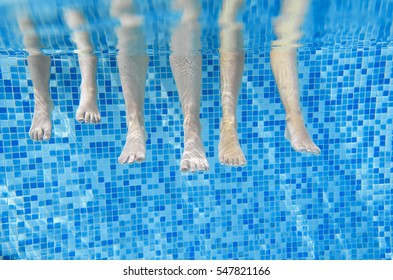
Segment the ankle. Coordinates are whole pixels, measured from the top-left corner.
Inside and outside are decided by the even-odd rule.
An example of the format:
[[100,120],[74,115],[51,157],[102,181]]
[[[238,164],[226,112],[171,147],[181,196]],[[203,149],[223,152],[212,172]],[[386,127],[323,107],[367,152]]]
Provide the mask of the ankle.
[[127,116],[127,125],[129,128],[132,127],[138,127],[144,129],[144,119],[143,114],[138,113],[140,114],[135,114]]
[[183,126],[185,129],[195,127],[201,130],[201,126],[200,122],[199,115],[197,116],[193,114],[187,114],[184,119],[183,124]]
[[236,130],[238,125],[236,117],[232,116],[230,117],[223,117],[220,124],[220,129],[227,128],[225,129],[232,128]]
[[80,85],[82,95],[89,96],[93,96],[95,97],[97,93],[97,85],[87,85],[82,82],[81,87]]
[[49,98],[50,99],[46,99],[39,101],[36,100],[35,102],[34,109],[35,112],[41,111],[48,112],[53,112],[51,111],[55,108],[54,107],[52,100]]
[[286,117],[286,121],[289,122],[295,122],[299,121],[304,122],[304,120],[302,114],[300,110],[295,111],[290,113],[287,113]]

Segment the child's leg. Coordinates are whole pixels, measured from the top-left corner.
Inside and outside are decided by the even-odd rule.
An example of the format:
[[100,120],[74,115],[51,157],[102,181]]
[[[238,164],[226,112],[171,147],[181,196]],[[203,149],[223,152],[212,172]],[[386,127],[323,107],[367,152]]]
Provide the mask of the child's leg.
[[97,86],[96,82],[97,62],[97,58],[93,51],[93,45],[92,45],[89,33],[82,28],[85,26],[85,20],[83,16],[78,10],[68,9],[63,12],[67,24],[72,31],[72,35],[71,37],[73,41],[77,46],[78,60],[81,71],[81,78],[82,76],[80,102],[76,114],[76,121],[90,123],[100,123],[100,115],[97,104]]
[[30,128],[29,134],[32,140],[39,141],[51,139],[52,130],[51,114],[53,110],[53,103],[50,95],[49,88],[51,58],[43,54],[41,51],[42,46],[34,25],[30,18],[21,18],[19,21],[19,27],[22,33],[25,47],[29,54],[27,59],[28,63],[28,67],[33,85],[34,91],[34,114],[31,127]]
[[32,80],[34,91],[34,114],[32,124],[29,133],[32,140],[39,141],[51,139],[52,129],[51,114],[53,110],[53,103],[49,91],[49,86],[50,70],[51,60],[49,56],[41,55],[28,56],[28,67]]

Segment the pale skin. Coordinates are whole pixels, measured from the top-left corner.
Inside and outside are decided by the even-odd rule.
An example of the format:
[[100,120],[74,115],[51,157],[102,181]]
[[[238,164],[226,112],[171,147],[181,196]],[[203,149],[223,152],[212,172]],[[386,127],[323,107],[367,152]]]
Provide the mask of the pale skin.
[[126,119],[128,131],[125,145],[121,154],[118,159],[119,163],[124,164],[126,163],[131,164],[135,162],[140,163],[144,161],[146,157],[146,144],[147,136],[144,124],[144,114],[143,110],[144,98],[145,84],[148,61],[147,56],[122,56],[118,55],[117,59],[121,80],[126,108]]
[[224,0],[219,20],[220,26],[220,85],[222,109],[222,118],[220,128],[219,159],[221,164],[229,166],[246,166],[246,159],[240,145],[237,133],[237,126],[236,111],[239,93],[241,85],[241,80],[243,75],[245,55],[243,48],[243,40],[242,25],[236,22],[236,16],[244,0]]
[[52,135],[52,125],[51,116],[53,109],[53,102],[50,95],[49,88],[50,67],[51,61],[50,57],[42,54],[37,55],[32,55],[27,58],[28,62],[28,67],[31,77],[34,89],[34,114],[31,127],[30,126],[29,134],[30,138],[35,141],[49,140]]
[[[196,51],[200,45],[198,41],[200,30],[198,20],[200,8],[197,0],[176,0],[176,4],[182,9],[183,15],[179,25],[174,31],[172,38],[170,62],[181,101],[184,118],[184,150],[180,165],[181,170],[185,172],[203,171],[209,169],[202,142],[200,121],[201,55]],[[117,0],[112,2],[114,15],[120,19],[121,25],[117,33],[119,40],[119,53],[117,57],[126,107],[128,132],[125,146],[119,158],[120,163],[144,162],[146,155],[146,141],[147,137],[144,125],[144,88],[148,63],[148,58],[144,53],[145,46],[140,47],[140,20],[132,11],[132,4],[126,4],[130,1]],[[300,27],[307,9],[308,0],[293,1],[283,0],[281,13],[275,24],[275,32],[278,38],[274,41],[270,56],[272,69],[286,114],[286,124],[285,136],[296,151],[319,155],[320,151],[311,138],[306,128],[301,111],[296,61],[297,41],[301,36]],[[220,75],[222,110],[222,118],[220,128],[219,159],[222,164],[230,166],[245,166],[246,160],[240,146],[237,131],[236,109],[244,66],[244,58],[242,29],[236,21],[236,15],[243,0],[224,0],[220,18]],[[51,114],[53,110],[53,103],[50,95],[49,84],[51,58],[41,52],[41,43],[31,20],[25,17],[18,22],[23,35],[25,46],[29,54],[28,65],[34,89],[34,114],[29,134],[34,141],[49,140],[52,134]],[[89,34],[81,29],[85,22],[83,16],[78,11],[68,10],[64,15],[68,26],[73,31],[72,39],[77,46],[78,59],[82,75],[80,103],[76,115],[78,121],[97,124],[100,120],[97,103],[97,87],[96,82],[97,58],[94,54]]]
[[29,134],[30,138],[35,141],[49,140],[52,135],[52,125],[51,116],[53,109],[53,102],[50,95],[49,85],[51,61],[50,57],[41,52],[42,45],[40,39],[36,31],[33,21],[29,17],[26,17],[18,19],[19,27],[22,33],[25,48],[29,55],[27,56],[28,66],[34,90],[34,114],[31,127],[30,126]]
[[[145,160],[146,152],[146,141],[147,137],[144,125],[144,114],[143,109],[145,89],[145,84],[148,62],[148,57],[144,54],[146,46],[140,42],[144,42],[144,36],[140,27],[142,21],[136,14],[131,1],[116,0],[112,2],[111,15],[119,19],[120,25],[116,32],[118,36],[118,45],[119,53],[117,59],[125,102],[127,115],[127,125],[128,129],[126,143],[119,158],[119,163],[138,163]],[[170,57],[170,62],[180,97],[184,118],[184,150],[180,165],[181,172],[208,170],[209,166],[204,151],[201,138],[201,127],[199,119],[200,107],[201,73],[201,55],[192,51],[198,28],[197,21],[198,15],[197,0],[177,1],[183,12],[181,23],[172,36],[173,53]],[[182,39],[182,44],[175,43]]]
[[175,7],[179,8],[182,13],[182,17],[178,25],[173,32],[171,43],[172,54],[170,56],[170,63],[180,98],[184,119],[183,127],[184,131],[184,149],[180,165],[181,172],[191,172],[204,171],[209,169],[209,165],[205,153],[201,137],[200,110],[202,59],[201,55],[198,51],[200,47],[200,26],[198,19],[200,12],[200,4],[198,0],[178,0],[173,3]]
[[280,96],[282,102],[286,113],[286,124],[285,137],[290,142],[293,149],[299,152],[320,155],[320,150],[315,144],[307,131],[303,117],[301,112],[299,87],[298,82],[297,59],[297,42],[301,35],[300,27],[303,21],[308,5],[308,0],[299,0],[297,1],[283,0],[280,15],[274,23],[277,39],[272,44],[272,49],[270,54],[271,66],[276,82]]
[[126,109],[126,121],[128,130],[125,144],[121,154],[118,159],[119,164],[127,164],[140,163],[146,160],[146,145],[147,135],[144,123],[144,103],[146,78],[149,59],[145,53],[146,47],[144,41],[144,35],[141,29],[142,20],[136,13],[132,1],[114,0],[111,6],[111,15],[119,19],[121,26],[117,28],[116,32],[118,39],[118,50],[117,61]]
[[[23,35],[25,48],[29,54],[27,58],[29,70],[34,90],[34,114],[29,133],[30,138],[35,141],[49,140],[52,135],[52,124],[51,117],[53,109],[53,102],[50,95],[49,81],[50,75],[51,58],[47,56],[41,51],[42,45],[32,20],[27,17],[18,19],[20,29]],[[78,12],[73,10],[66,10],[65,15],[66,21],[69,27],[74,30],[72,39],[77,45],[78,58],[81,70],[82,81],[81,86],[81,96],[79,105],[76,116],[77,120],[88,123],[98,123],[100,120],[96,99],[97,91],[96,80],[95,80],[97,64],[97,58],[92,52],[92,47],[89,36],[86,32],[78,30],[84,22],[82,15]]]
[[78,57],[82,80],[80,85],[81,93],[79,105],[76,114],[76,120],[79,122],[83,122],[93,124],[99,123],[101,119],[97,104],[97,86],[96,82],[97,62],[97,58],[93,51],[94,49],[88,32],[82,29],[86,24],[84,17],[79,11],[72,9],[65,9],[64,14],[65,21],[72,32],[71,40],[76,44]]

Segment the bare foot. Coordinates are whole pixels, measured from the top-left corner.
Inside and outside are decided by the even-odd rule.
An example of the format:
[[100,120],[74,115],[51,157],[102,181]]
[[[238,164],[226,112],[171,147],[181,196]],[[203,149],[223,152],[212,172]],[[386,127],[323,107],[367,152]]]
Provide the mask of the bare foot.
[[147,136],[144,127],[139,125],[134,124],[128,126],[127,138],[126,143],[121,154],[118,159],[119,164],[127,164],[125,163],[131,164],[135,162],[140,163],[144,161],[146,156],[146,142]]
[[29,135],[32,140],[36,141],[49,140],[52,134],[52,130],[51,113],[53,109],[53,105],[51,100],[44,104],[41,105],[37,104],[34,109],[34,114],[31,127],[30,128]]
[[201,126],[198,124],[189,124],[185,122],[184,126],[185,140],[185,147],[180,165],[181,172],[191,172],[204,171],[209,170],[209,165],[207,160],[205,154],[200,134],[201,134]]
[[236,128],[233,122],[227,122],[223,121],[221,124],[221,128],[219,148],[219,159],[221,164],[231,166],[246,166],[246,160],[239,143],[237,132]]
[[318,155],[321,153],[320,149],[318,148],[311,138],[305,126],[302,118],[287,118],[287,124],[285,132],[285,137],[291,144],[292,148],[296,151],[304,153],[308,153]]
[[[77,121],[82,122],[96,124],[100,122],[100,114],[98,110],[97,101],[97,86],[96,82],[97,60],[97,56],[90,54],[78,54],[78,58],[79,64],[81,71],[82,80],[80,88],[81,88],[81,93],[79,106],[76,113],[76,117]],[[89,45],[85,41],[82,45]]]
[[76,119],[78,122],[82,122],[96,124],[100,122],[100,114],[98,110],[96,94],[97,89],[96,88],[88,90],[82,88],[80,103],[76,113]]

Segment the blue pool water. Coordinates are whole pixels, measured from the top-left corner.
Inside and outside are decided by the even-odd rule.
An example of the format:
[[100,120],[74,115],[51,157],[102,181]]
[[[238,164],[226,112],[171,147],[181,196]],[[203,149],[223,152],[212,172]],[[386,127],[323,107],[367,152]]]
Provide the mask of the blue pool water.
[[[202,1],[202,53],[203,61],[201,115],[204,145],[210,167],[209,172],[183,175],[179,170],[183,139],[181,107],[169,63],[169,45],[171,29],[180,17],[165,0],[139,1],[141,13],[145,20],[147,50],[150,60],[146,85],[145,113],[148,136],[146,162],[139,165],[118,165],[117,160],[126,139],[125,108],[116,61],[116,38],[114,29],[119,23],[109,15],[110,0],[63,1],[19,1],[0,1],[0,204],[0,259],[392,259],[393,227],[393,96],[391,92],[393,85],[393,2],[386,0],[313,0],[304,21],[301,45],[298,51],[298,65],[303,113],[310,134],[323,153],[319,156],[295,153],[284,138],[285,116],[270,67],[269,50],[273,39],[272,20],[280,11],[280,0],[247,0],[240,19],[244,25],[246,61],[238,107],[239,136],[248,164],[244,168],[224,167],[218,161],[219,124],[221,115],[219,84],[218,29],[217,21],[222,1]],[[53,136],[49,142],[33,142],[28,135],[33,113],[33,89],[28,71],[22,36],[16,20],[19,12],[34,19],[46,53],[52,56],[51,92],[55,107],[53,115]],[[99,125],[81,125],[75,119],[81,78],[73,43],[61,13],[63,7],[74,7],[85,15],[99,61],[98,67],[99,103],[102,119]]]

